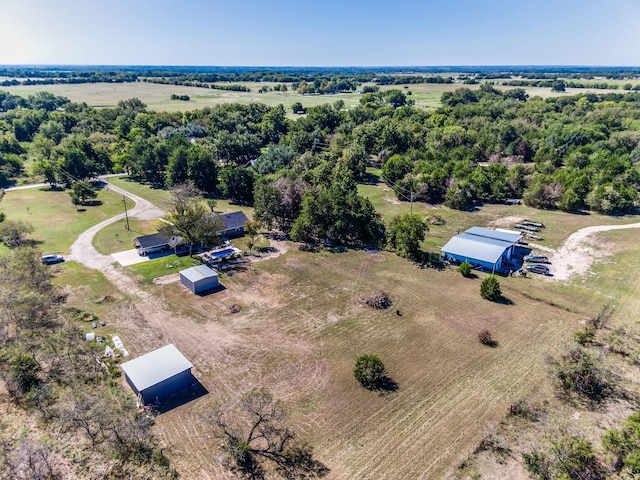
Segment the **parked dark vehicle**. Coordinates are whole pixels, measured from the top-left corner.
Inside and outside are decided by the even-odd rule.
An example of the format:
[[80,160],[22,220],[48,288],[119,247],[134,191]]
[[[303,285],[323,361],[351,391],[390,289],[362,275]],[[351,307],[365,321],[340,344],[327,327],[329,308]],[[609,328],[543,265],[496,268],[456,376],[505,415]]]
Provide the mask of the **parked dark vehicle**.
[[541,263],[545,264],[546,263],[550,263],[548,257],[539,255],[527,255],[524,257],[524,261],[527,262]]
[[50,255],[46,255],[42,256],[42,262],[47,265],[54,264],[62,262],[64,262],[64,258],[62,255],[52,254],[48,254]]
[[531,264],[526,266],[526,269],[528,272],[541,274],[544,275],[549,275],[550,273],[549,269],[546,265],[540,264]]

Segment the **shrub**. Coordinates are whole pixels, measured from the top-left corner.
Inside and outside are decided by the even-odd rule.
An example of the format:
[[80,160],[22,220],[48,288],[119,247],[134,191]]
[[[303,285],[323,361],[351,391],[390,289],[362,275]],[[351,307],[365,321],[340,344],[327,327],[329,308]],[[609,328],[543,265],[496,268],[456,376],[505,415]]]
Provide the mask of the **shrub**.
[[354,376],[362,386],[370,390],[376,389],[382,387],[386,378],[386,370],[384,365],[380,358],[376,355],[370,354],[362,354],[356,361],[354,368]]
[[481,297],[487,300],[494,301],[498,300],[502,295],[499,281],[497,279],[493,274],[482,281],[480,291]]
[[470,263],[466,261],[463,261],[459,266],[457,270],[460,273],[465,277],[470,277],[472,268]]
[[599,402],[605,399],[611,392],[611,387],[605,376],[605,372],[600,369],[596,366],[594,358],[582,349],[576,349],[563,356],[557,365],[556,376],[562,389],[567,393],[573,392],[591,401]]
[[491,347],[497,347],[498,343],[496,340],[494,340],[491,334],[487,329],[479,331],[478,334],[478,338],[480,342],[484,345]]
[[606,432],[603,438],[603,445],[606,450],[612,453],[617,457],[615,464],[617,471],[624,468],[634,474],[640,474],[640,413],[636,413],[627,418],[620,430],[611,429]]
[[584,346],[589,343],[593,343],[595,336],[595,332],[590,329],[586,329],[577,332],[573,335],[576,342],[582,346]]

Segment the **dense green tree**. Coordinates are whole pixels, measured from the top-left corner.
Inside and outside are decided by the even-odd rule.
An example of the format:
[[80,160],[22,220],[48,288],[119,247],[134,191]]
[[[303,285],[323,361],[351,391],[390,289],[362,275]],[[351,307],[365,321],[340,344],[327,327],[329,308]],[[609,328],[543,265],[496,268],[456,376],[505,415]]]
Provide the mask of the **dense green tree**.
[[295,221],[291,233],[293,239],[299,241],[311,241],[318,242],[326,240],[332,243],[348,243],[357,242],[379,244],[384,240],[384,227],[378,214],[369,200],[359,195],[353,177],[343,167],[335,169],[331,177],[326,178],[324,183],[306,191],[303,196],[301,213]]
[[458,267],[458,272],[462,274],[461,275],[465,277],[469,277],[471,274],[472,267],[470,263],[467,261],[463,261]]
[[78,181],[73,184],[70,194],[79,198],[82,204],[85,205],[87,200],[92,200],[97,198],[97,193],[90,183],[83,181]]
[[171,186],[184,183],[189,179],[189,168],[188,157],[189,147],[185,145],[186,146],[181,146],[173,150],[169,156],[166,171],[166,178],[165,182],[167,186]]
[[370,390],[381,388],[387,377],[387,372],[383,362],[377,355],[371,354],[364,354],[359,356],[354,365],[354,375],[357,381],[364,387]]
[[387,231],[387,244],[401,256],[416,259],[420,252],[420,243],[424,240],[426,232],[428,231],[428,226],[418,214],[405,214],[396,216],[392,219]]
[[261,154],[257,159],[253,166],[257,172],[263,175],[275,172],[283,168],[289,168],[294,162],[299,155],[290,147],[287,145],[280,145],[270,144]]
[[496,301],[500,299],[502,295],[500,284],[498,280],[494,275],[490,275],[482,281],[481,286],[480,293],[482,298],[488,300],[492,301]]
[[220,216],[212,214],[204,202],[199,192],[192,183],[174,185],[170,190],[171,196],[168,207],[168,218],[172,224],[168,233],[181,235],[190,246],[189,255],[193,254],[193,247],[199,245],[207,247],[221,243],[219,234],[224,228],[224,223]]
[[239,204],[246,204],[251,205],[254,199],[253,194],[255,175],[251,169],[233,164],[230,164],[221,169],[219,176],[220,180],[220,189],[223,196],[232,200],[232,202]]
[[190,147],[187,153],[188,179],[193,182],[196,187],[206,193],[214,193],[218,184],[218,166],[214,159],[213,155],[208,150],[196,144]]

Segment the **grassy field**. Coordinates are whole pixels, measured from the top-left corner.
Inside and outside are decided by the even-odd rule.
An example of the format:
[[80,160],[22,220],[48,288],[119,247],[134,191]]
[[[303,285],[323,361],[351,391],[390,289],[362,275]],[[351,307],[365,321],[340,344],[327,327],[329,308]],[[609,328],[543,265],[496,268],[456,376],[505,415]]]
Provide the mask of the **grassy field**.
[[[119,334],[134,356],[172,342],[193,362],[195,375],[210,393],[156,417],[156,430],[164,451],[184,478],[228,478],[216,454],[215,443],[201,417],[214,403],[231,400],[252,387],[266,387],[290,407],[292,427],[315,447],[316,456],[331,469],[330,479],[426,478],[439,479],[451,476],[456,466],[471,456],[482,439],[499,427],[511,403],[549,389],[547,357],[562,355],[576,330],[611,301],[616,305],[614,326],[636,326],[639,290],[637,231],[625,230],[599,235],[594,241],[613,254],[597,264],[589,275],[564,284],[538,278],[500,278],[506,303],[493,303],[480,299],[479,290],[484,274],[466,280],[453,269],[422,269],[390,253],[368,254],[362,251],[304,253],[290,245],[287,254],[221,275],[222,289],[212,295],[194,296],[177,282],[177,271],[198,262],[188,257],[167,257],[113,271],[121,277],[121,291],[100,273],[69,262],[51,267],[71,306],[90,311],[108,323],[97,334]],[[50,251],[66,251],[79,232],[109,216],[121,213],[121,198],[113,192],[100,191],[101,205],[76,213],[66,193],[34,189],[9,192],[0,205],[10,218],[28,219],[37,228],[35,236]],[[510,227],[516,218],[526,218],[546,223],[544,245],[556,247],[576,229],[589,225],[631,223],[637,218],[540,212],[524,206],[489,205],[468,213],[414,202],[413,211],[427,217],[437,214],[447,221],[443,226],[432,225],[424,246],[434,251],[458,231],[474,225]],[[382,394],[363,390],[352,377],[353,362],[362,352],[379,354],[399,389]],[[103,253],[122,249],[133,234],[153,231],[155,223],[132,221],[132,232],[126,232],[119,221],[100,232],[94,242]],[[358,186],[387,220],[412,208],[409,202],[400,202],[384,184]],[[161,206],[168,193],[119,178],[112,181]],[[377,311],[359,304],[360,297],[385,289],[394,303],[388,311]],[[476,336],[481,329],[489,329],[498,343],[497,349],[481,346]],[[473,464],[476,469],[492,473],[504,467],[484,459]],[[218,210],[229,211],[238,207],[219,201]],[[232,304],[242,307],[239,313],[229,314]],[[567,419],[573,413],[561,410]]]
[[[109,179],[109,182],[145,199],[149,201],[160,208],[165,209],[170,197],[169,191],[163,188],[158,188],[145,184],[138,183],[127,177],[114,177]],[[215,211],[219,213],[228,213],[236,211],[243,211],[249,219],[253,219],[253,208],[241,205],[232,204],[229,200],[217,199],[216,204]]]
[[[382,181],[375,184],[362,184],[358,186],[359,193],[370,199],[377,211],[381,213],[383,219],[387,224],[393,216],[413,211],[427,219],[436,214],[445,220],[445,225],[430,225],[423,247],[434,251],[440,248],[455,234],[473,226],[513,228],[513,224],[523,219],[544,223],[546,227],[538,234],[545,239],[536,243],[552,248],[557,248],[572,233],[581,228],[592,225],[615,225],[638,222],[638,217],[633,215],[607,216],[595,213],[573,214],[564,212],[539,210],[523,205],[484,205],[473,211],[466,212],[452,209],[440,205],[436,206],[420,202],[411,203],[397,198],[393,190]],[[370,178],[374,178],[378,171],[369,168]]]
[[[37,241],[43,252],[68,254],[70,250],[70,246],[81,232],[98,223],[123,212],[122,197],[113,192],[99,190],[95,201],[97,205],[80,207],[77,212],[68,195],[65,191],[54,191],[44,188],[8,191],[0,203],[0,210],[6,213],[7,219],[24,221],[30,223],[36,230],[29,236]],[[134,203],[128,200],[127,207],[133,209]]]
[[[221,467],[211,460],[215,449],[199,416],[211,404],[254,386],[266,386],[293,409],[294,427],[316,447],[317,456],[333,470],[329,478],[440,478],[476,446],[488,427],[500,421],[510,403],[530,392],[542,375],[545,355],[555,353],[577,327],[581,316],[526,297],[507,287],[504,292],[513,303],[505,306],[481,300],[479,293],[480,278],[466,280],[454,271],[421,270],[392,254],[369,254],[359,251],[311,254],[293,251],[276,259],[255,264],[251,270],[222,279],[225,291],[203,297],[191,297],[176,283],[153,288],[163,304],[172,306],[175,325],[185,332],[197,330],[200,344],[218,344],[206,352],[185,335],[171,338],[184,351],[197,350],[196,374],[211,394],[160,416],[157,421],[167,452],[186,478],[203,471],[218,479]],[[369,352],[381,355],[399,390],[383,395],[361,389],[353,379],[352,370],[356,355]],[[380,288],[387,290],[395,305],[388,311],[373,311],[359,304],[357,299]],[[483,347],[477,340],[477,331],[488,327],[501,344],[495,349]],[[209,340],[205,332],[214,325],[225,330]],[[232,304],[242,305],[242,313],[230,316],[226,308]],[[139,351],[148,348],[136,338],[127,338]]]
[[[356,93],[347,93],[331,95],[302,95],[292,92],[278,92],[272,91],[260,94],[258,90],[264,86],[273,86],[277,83],[265,82],[239,82],[251,88],[252,92],[235,92],[194,87],[176,86],[138,82],[136,83],[112,84],[99,83],[93,84],[26,86],[2,87],[2,90],[25,97],[42,91],[46,91],[69,98],[72,102],[84,102],[93,107],[115,107],[119,101],[137,97],[145,103],[151,111],[189,111],[226,103],[262,103],[272,106],[283,104],[291,115],[290,107],[298,101],[307,107],[343,100],[347,109],[359,104],[360,95]],[[419,107],[439,107],[441,94],[461,87],[477,89],[480,85],[444,84],[425,84],[410,84],[406,90],[403,85],[383,86],[381,90],[392,89],[399,89],[412,92],[411,97]],[[592,92],[603,93],[609,91],[593,89],[567,89],[566,93],[551,92],[550,88],[524,87],[530,96],[550,97]],[[169,98],[173,94],[190,96],[190,101],[173,101]]]

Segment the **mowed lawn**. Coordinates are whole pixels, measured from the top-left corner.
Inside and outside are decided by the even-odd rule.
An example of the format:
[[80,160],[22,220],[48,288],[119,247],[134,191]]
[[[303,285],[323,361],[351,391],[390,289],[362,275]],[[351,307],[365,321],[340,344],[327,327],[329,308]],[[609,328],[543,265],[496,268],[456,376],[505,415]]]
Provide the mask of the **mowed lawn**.
[[[28,236],[36,241],[43,252],[69,254],[72,243],[76,240],[78,235],[90,227],[119,214],[124,213],[122,197],[114,192],[99,190],[95,205],[79,206],[78,211],[71,202],[70,197],[65,191],[50,190],[45,187],[21,190],[8,191],[0,203],[0,210],[4,212],[8,220],[21,220],[29,223],[36,229]],[[127,199],[127,208],[133,208],[134,203]]]
[[[291,408],[294,428],[315,446],[316,456],[331,468],[331,479],[427,478],[440,479],[477,447],[481,439],[507,413],[509,405],[531,392],[546,374],[545,357],[557,353],[577,328],[589,309],[574,313],[526,297],[508,287],[503,290],[512,304],[498,304],[482,300],[479,294],[481,278],[464,279],[454,270],[421,269],[390,253],[368,255],[361,251],[310,254],[294,250],[275,259],[254,264],[250,270],[220,280],[226,290],[204,297],[192,296],[176,283],[153,289],[174,310],[198,321],[184,323],[185,338],[172,337],[177,346],[189,344],[187,334],[195,328],[202,334],[200,343],[219,345],[208,353],[196,346],[195,372],[210,394],[160,416],[156,422],[168,456],[186,478],[208,473],[218,479],[222,468],[216,462],[215,443],[199,415],[216,401],[232,399],[252,386],[266,387]],[[381,356],[399,390],[383,394],[363,390],[354,380],[352,370],[357,355],[372,352]],[[389,293],[394,303],[388,311],[377,311],[361,305],[357,299],[381,289]],[[480,345],[477,332],[488,328],[500,345],[495,349]],[[206,339],[207,324],[215,324],[229,333]],[[230,315],[226,309],[235,302],[243,307],[241,313]]]

